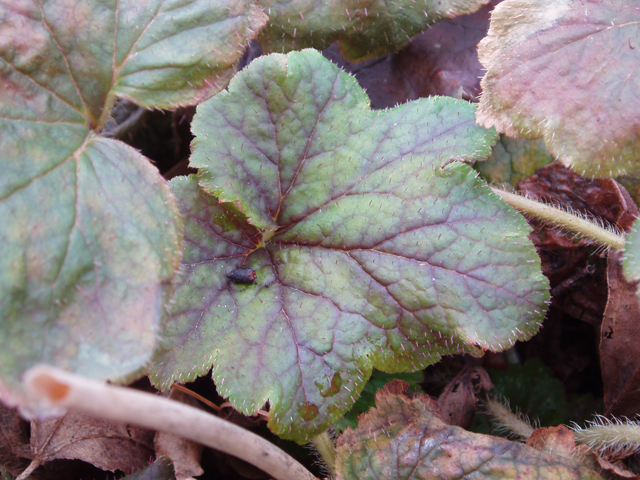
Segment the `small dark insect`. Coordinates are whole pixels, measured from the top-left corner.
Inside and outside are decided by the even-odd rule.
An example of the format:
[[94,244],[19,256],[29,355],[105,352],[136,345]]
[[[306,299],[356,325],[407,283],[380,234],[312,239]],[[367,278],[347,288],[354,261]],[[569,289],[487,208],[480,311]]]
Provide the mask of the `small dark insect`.
[[250,284],[254,283],[257,277],[255,270],[248,268],[238,268],[234,270],[227,274],[227,278],[233,283],[246,284]]

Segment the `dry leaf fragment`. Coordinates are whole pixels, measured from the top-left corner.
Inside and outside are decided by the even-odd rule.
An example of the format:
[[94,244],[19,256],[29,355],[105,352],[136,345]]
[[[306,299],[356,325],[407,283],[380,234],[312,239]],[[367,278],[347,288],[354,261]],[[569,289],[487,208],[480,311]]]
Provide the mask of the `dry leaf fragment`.
[[473,420],[475,414],[477,402],[477,395],[483,390],[489,390],[494,387],[487,372],[481,367],[477,365],[471,360],[467,358],[465,365],[455,378],[449,382],[437,400],[437,404],[444,419],[448,424],[467,428]]
[[0,467],[4,467],[16,476],[20,472],[26,468],[29,462],[24,459],[23,452],[28,449],[29,441],[29,427],[27,422],[21,418],[15,410],[6,408],[0,402]]
[[604,388],[604,406],[606,415],[634,417],[640,410],[640,308],[636,291],[637,283],[627,282],[623,274],[621,263],[623,253],[611,251],[608,259],[607,274],[609,295],[601,328],[600,347],[601,366]]
[[542,452],[525,445],[500,438],[468,432],[458,427],[447,425],[442,419],[435,401],[426,395],[410,394],[407,383],[393,380],[376,394],[376,408],[361,416],[357,430],[348,429],[338,438],[336,467],[338,480],[408,479],[475,479],[517,478],[522,480],[537,479],[602,479],[599,474],[582,463],[578,458],[547,451]]
[[553,427],[543,427],[536,429],[526,443],[528,445],[538,450],[559,453],[569,456],[573,454],[576,446],[574,434],[568,427],[562,425]]
[[137,427],[98,419],[75,413],[70,413],[63,417],[36,421],[31,422],[31,440],[30,457],[40,465],[55,459],[77,459],[90,463],[100,469],[111,471],[120,470],[126,472],[136,471],[146,467],[151,459],[155,456],[153,446],[153,432]]
[[[595,325],[600,325],[607,298],[604,279],[605,271],[603,261],[591,255],[593,247],[589,247],[589,242],[562,231],[552,225],[547,225],[533,219],[529,222],[535,230],[531,236],[541,257],[543,271],[550,281],[553,288],[552,293],[556,305],[569,315]],[[628,231],[638,214],[638,209],[627,191],[613,179],[590,179],[581,176],[557,162],[536,170],[536,174],[519,183],[519,190],[531,198],[551,203],[573,211],[597,218],[622,230]]]
[[[202,475],[204,472],[200,465],[200,460],[203,448],[202,445],[175,435],[163,432],[157,432],[154,440],[155,450],[157,455],[164,455],[171,459],[174,467],[176,480],[184,480],[196,476]],[[195,407],[201,406],[195,399],[177,390],[173,390],[170,394],[168,398],[188,404]]]

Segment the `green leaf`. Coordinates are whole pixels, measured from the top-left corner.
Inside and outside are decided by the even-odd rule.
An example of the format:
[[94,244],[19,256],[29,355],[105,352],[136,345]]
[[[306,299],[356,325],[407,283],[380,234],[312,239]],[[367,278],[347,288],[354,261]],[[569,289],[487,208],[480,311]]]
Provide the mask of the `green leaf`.
[[423,380],[423,374],[421,371],[406,373],[402,373],[388,374],[377,370],[373,370],[372,375],[362,391],[361,395],[353,406],[345,415],[332,425],[335,431],[344,431],[347,427],[356,428],[359,415],[368,411],[375,406],[375,395],[378,390],[391,381],[395,379],[401,380],[407,382],[412,392],[422,392],[420,384]]
[[351,61],[359,61],[398,51],[410,42],[412,36],[425,30],[430,26],[442,20],[474,12],[489,0],[442,1],[426,0],[401,0],[393,2],[376,1],[372,2],[330,2],[319,0],[297,0],[293,1],[273,0],[259,0],[259,4],[269,16],[268,26],[260,33],[259,40],[265,52],[285,52],[311,47],[324,50],[337,40],[344,58]]
[[553,376],[553,372],[538,359],[528,359],[523,365],[510,365],[508,370],[502,371],[495,369],[491,371],[491,380],[495,386],[491,393],[491,397],[503,398],[507,400],[512,411],[517,409],[534,422],[538,422],[540,426],[552,426],[569,423],[572,419],[569,413],[569,406],[565,396],[564,382]]
[[[94,131],[104,125],[114,96],[123,96],[143,106],[160,108],[200,101],[222,88],[234,70],[234,64],[262,14],[242,2],[213,5],[209,1],[180,2],[91,2],[0,1],[0,148],[2,152],[0,186],[0,377],[6,389],[19,389],[19,378],[27,368],[42,361],[95,378],[122,378],[140,369],[149,360],[155,344],[155,329],[164,299],[164,292],[181,260],[182,224],[173,197],[161,176],[148,160],[121,142],[99,137]],[[19,402],[19,390],[6,392]],[[237,42],[228,44],[226,35],[235,35]]]
[[514,139],[501,135],[500,139],[493,149],[491,156],[488,160],[476,163],[474,167],[488,183],[508,183],[515,187],[518,183],[534,174],[536,170],[554,161],[541,140]]
[[637,219],[634,223],[626,239],[623,266],[625,276],[628,282],[639,282],[638,287],[638,295],[640,301],[640,219]]
[[481,83],[483,91],[477,115],[479,123],[487,127],[495,126],[498,131],[512,137],[543,138],[548,149],[557,158],[580,173],[599,177],[620,175],[640,167],[640,117],[636,114],[640,109],[640,72],[638,68],[640,45],[640,11],[635,4],[620,0],[593,1],[567,0],[552,2],[545,0],[506,0],[498,5],[493,12],[488,36],[479,44],[479,57],[487,72]]
[[[449,353],[504,349],[536,332],[543,317],[548,283],[541,273],[539,260],[527,236],[529,228],[523,218],[496,198],[469,166],[451,160],[487,157],[495,135],[474,123],[474,106],[448,97],[424,99],[386,111],[370,111],[366,95],[353,79],[315,51],[261,57],[232,80],[229,90],[200,105],[192,126],[196,136],[191,164],[199,168],[199,175],[171,182],[186,223],[184,271],[164,326],[163,339],[152,372],[152,381],[161,388],[205,374],[214,362],[213,375],[220,393],[244,413],[253,413],[269,400],[271,407],[269,426],[278,434],[302,442],[325,428],[353,405],[374,367],[389,373],[419,370]],[[232,283],[227,276],[239,267],[254,269],[257,278],[253,284]]]
[[637,169],[626,173],[625,175],[616,177],[615,180],[619,183],[623,185],[636,204],[636,205],[640,205],[640,169]]
[[358,428],[354,430],[349,429],[338,438],[336,462],[337,480],[375,480],[383,478],[388,480],[449,479],[463,479],[470,480],[515,478],[523,480],[603,479],[598,473],[580,462],[581,457],[571,450],[565,452],[559,444],[556,451],[538,450],[526,445],[491,436],[468,432],[459,427],[446,424],[442,419],[435,402],[426,395],[411,395],[407,385],[395,380],[376,394],[376,408],[361,417]]

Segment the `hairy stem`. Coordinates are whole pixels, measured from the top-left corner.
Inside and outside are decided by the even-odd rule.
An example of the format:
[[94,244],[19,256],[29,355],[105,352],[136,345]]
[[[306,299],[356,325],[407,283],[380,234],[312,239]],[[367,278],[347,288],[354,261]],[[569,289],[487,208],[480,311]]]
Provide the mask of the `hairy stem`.
[[190,406],[155,395],[92,380],[48,366],[37,366],[32,368],[25,374],[24,385],[33,399],[52,407],[61,407],[99,418],[120,422],[130,423],[156,430],[175,434],[237,457],[261,469],[279,480],[313,480],[317,478],[294,459],[273,444],[250,432],[229,422]]
[[571,232],[592,240],[597,243],[612,249],[619,250],[623,249],[625,244],[625,237],[617,234],[599,226],[589,220],[582,218],[560,209],[525,197],[492,187],[492,190],[501,197],[503,201],[523,213],[554,224]]
[[533,434],[534,428],[526,421],[522,414],[514,414],[507,406],[496,400],[489,398],[484,403],[484,407],[487,413],[490,414],[493,419],[497,424],[498,428],[526,440]]
[[614,452],[619,452],[626,451],[628,456],[636,452],[640,449],[640,423],[627,419],[615,419],[611,420],[602,416],[598,416],[593,422],[587,422],[587,427],[583,428],[574,423],[572,427],[577,444],[584,444],[595,450]]
[[336,453],[336,449],[334,441],[330,434],[326,431],[312,439],[312,443],[322,459],[326,468],[330,474],[332,478],[335,478],[336,473],[335,469]]

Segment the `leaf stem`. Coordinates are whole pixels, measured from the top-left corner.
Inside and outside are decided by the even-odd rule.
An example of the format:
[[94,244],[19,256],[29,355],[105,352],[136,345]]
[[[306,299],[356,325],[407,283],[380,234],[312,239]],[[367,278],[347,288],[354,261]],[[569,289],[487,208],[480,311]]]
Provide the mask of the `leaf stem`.
[[625,456],[629,456],[634,453],[640,450],[640,424],[627,418],[621,419],[617,418],[609,419],[601,415],[597,415],[594,421],[587,422],[587,428],[582,428],[574,422],[571,427],[577,443],[586,445],[591,449],[599,452]]
[[522,414],[514,414],[508,406],[494,399],[488,398],[484,403],[484,407],[486,411],[495,421],[499,431],[504,431],[526,440],[533,434],[534,429]]
[[331,478],[335,478],[336,474],[336,470],[335,466],[336,460],[336,451],[335,442],[329,432],[325,431],[312,439],[313,446],[317,451],[321,458],[328,472],[331,476]]
[[39,365],[32,368],[25,374],[24,384],[31,397],[45,406],[66,408],[99,418],[134,424],[144,427],[177,435],[232,455],[252,464],[279,480],[316,480],[314,476],[293,458],[270,442],[234,424],[190,406],[155,395],[88,379],[50,366]]
[[498,194],[505,202],[523,213],[554,224],[567,230],[605,246],[617,250],[623,250],[625,243],[625,238],[590,221],[558,208],[515,194],[491,187],[494,193]]

